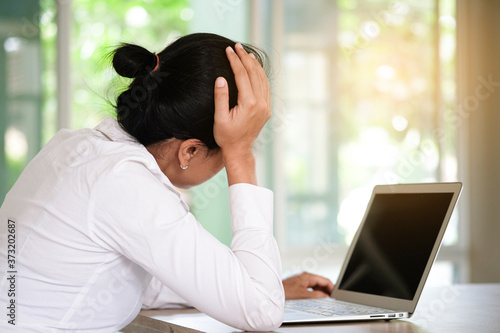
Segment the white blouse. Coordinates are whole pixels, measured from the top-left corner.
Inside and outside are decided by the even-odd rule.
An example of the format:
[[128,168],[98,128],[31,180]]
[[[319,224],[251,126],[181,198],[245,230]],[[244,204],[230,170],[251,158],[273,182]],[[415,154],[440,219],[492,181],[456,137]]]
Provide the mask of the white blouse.
[[198,223],[177,191],[159,168],[153,156],[139,143],[125,132],[113,118],[106,118],[97,128],[74,131],[61,130],[28,165],[6,198],[0,210],[0,306],[0,332],[115,332],[133,320],[143,306],[147,308],[188,304],[224,323],[244,330],[271,330],[281,325],[284,302],[279,251],[273,235],[273,196],[270,190],[247,184],[236,184],[229,188],[231,223],[233,238],[230,248],[221,243]]

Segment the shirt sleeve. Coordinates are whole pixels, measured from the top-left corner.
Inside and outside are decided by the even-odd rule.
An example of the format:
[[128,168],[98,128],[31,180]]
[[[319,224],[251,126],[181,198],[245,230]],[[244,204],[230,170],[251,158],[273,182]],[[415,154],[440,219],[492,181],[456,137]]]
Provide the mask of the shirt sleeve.
[[273,194],[269,190],[249,184],[234,184],[229,189],[230,210],[233,239],[230,247],[225,246],[202,227],[188,211],[178,195],[161,182],[146,168],[138,163],[124,163],[115,167],[107,175],[102,175],[94,188],[91,201],[90,220],[94,240],[111,251],[119,252],[143,268],[190,305],[220,321],[237,328],[247,330],[272,330],[280,325],[283,317],[284,293],[281,278],[281,262],[277,245],[272,233],[273,221]]
[[156,309],[164,309],[183,308],[192,307],[188,302],[183,299],[159,280],[157,278],[153,277],[143,294],[142,307],[143,310]]

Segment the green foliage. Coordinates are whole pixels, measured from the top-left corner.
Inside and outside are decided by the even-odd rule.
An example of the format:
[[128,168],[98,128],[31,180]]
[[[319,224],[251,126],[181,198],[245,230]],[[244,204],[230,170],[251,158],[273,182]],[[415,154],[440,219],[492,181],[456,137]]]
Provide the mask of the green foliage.
[[[138,44],[154,52],[160,51],[174,38],[187,33],[189,21],[189,2],[185,0],[165,0],[161,1],[141,0],[74,0],[72,4],[73,22],[71,34],[71,59],[72,69],[71,73],[72,87],[72,128],[93,127],[104,117],[113,114],[112,104],[118,89],[114,80],[115,74],[112,70],[108,55],[118,44],[125,42]],[[44,94],[44,140],[45,142],[55,133],[56,113],[56,86],[55,75],[56,45],[55,4],[53,0],[42,0],[42,6],[46,20],[42,20],[42,37],[44,60],[43,80],[45,89]]]
[[187,29],[187,21],[181,20],[181,12],[189,6],[186,0],[153,1],[125,0],[77,0],[73,2],[74,10],[74,22],[72,34],[72,40],[71,63],[75,64],[72,76],[74,97],[73,110],[73,127],[77,128],[95,126],[104,116],[113,114],[111,105],[115,98],[116,87],[111,80],[115,74],[111,69],[108,55],[110,51],[120,43],[125,42],[138,44],[145,47],[153,52],[157,52],[164,48],[169,40],[186,33]]

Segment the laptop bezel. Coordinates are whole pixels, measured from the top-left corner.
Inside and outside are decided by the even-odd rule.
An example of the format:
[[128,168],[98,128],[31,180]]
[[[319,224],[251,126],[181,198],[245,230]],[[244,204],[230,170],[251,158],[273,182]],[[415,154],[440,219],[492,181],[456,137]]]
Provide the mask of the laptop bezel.
[[[417,303],[422,291],[432,266],[436,258],[440,247],[448,224],[450,220],[461,191],[462,183],[457,182],[451,183],[430,183],[408,184],[377,185],[375,186],[361,222],[348,250],[337,281],[331,295],[332,298],[343,301],[385,308],[391,310],[407,312],[411,316],[415,310]],[[339,289],[343,277],[367,217],[374,199],[377,194],[382,194],[384,193],[453,193],[451,200],[432,250],[414,296],[413,300],[408,300],[363,293]]]

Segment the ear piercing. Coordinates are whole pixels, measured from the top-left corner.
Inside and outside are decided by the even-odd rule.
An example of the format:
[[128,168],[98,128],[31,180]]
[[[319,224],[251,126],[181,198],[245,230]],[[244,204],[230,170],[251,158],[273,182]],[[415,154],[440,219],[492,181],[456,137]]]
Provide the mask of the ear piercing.
[[188,165],[185,166],[181,165],[180,164],[180,168],[183,170],[184,170],[188,169]]

